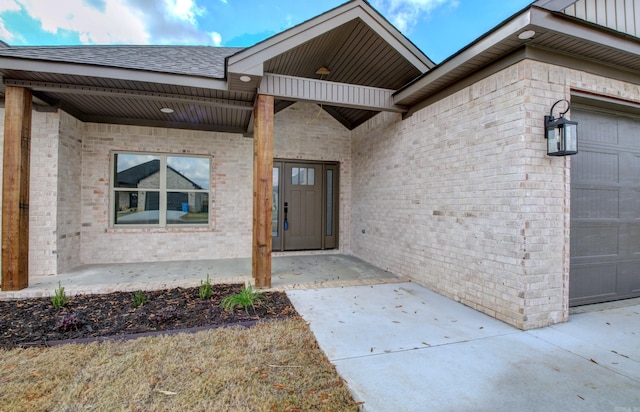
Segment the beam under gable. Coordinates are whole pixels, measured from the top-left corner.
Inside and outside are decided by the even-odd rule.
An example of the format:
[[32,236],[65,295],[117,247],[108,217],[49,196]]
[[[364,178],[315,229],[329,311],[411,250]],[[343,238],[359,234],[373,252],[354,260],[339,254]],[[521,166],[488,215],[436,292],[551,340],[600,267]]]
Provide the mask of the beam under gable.
[[393,90],[364,86],[304,78],[266,73],[263,78],[259,90],[260,94],[270,95],[280,99],[300,101],[306,101],[334,106],[377,111],[406,112],[408,108],[393,104]]

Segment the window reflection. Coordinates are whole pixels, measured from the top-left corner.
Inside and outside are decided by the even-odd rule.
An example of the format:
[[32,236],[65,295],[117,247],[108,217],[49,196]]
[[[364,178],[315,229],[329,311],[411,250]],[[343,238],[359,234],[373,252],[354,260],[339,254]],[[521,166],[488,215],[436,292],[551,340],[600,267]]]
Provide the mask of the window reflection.
[[205,157],[172,156],[144,154],[120,153],[114,155],[113,198],[114,224],[122,225],[209,224],[209,215],[210,158]]
[[209,193],[201,192],[168,192],[167,197],[166,218],[167,224],[206,224],[209,220],[208,205]]
[[136,206],[130,207],[120,206],[116,211],[115,224],[159,224],[159,192],[141,191],[143,192],[124,192],[120,191],[115,193],[116,205],[129,205],[133,204]]
[[205,158],[187,157],[181,157],[169,156],[167,159],[167,189],[200,189],[209,190],[210,170],[209,159]]

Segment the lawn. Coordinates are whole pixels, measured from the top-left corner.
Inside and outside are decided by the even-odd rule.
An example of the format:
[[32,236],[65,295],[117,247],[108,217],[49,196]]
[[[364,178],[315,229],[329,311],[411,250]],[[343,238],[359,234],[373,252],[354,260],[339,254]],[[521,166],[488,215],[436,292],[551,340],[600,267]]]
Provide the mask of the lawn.
[[260,323],[249,328],[234,327],[187,334],[149,337],[128,341],[62,345],[48,348],[0,349],[0,411],[266,411],[357,411],[359,407],[353,400],[344,383],[317,344],[307,324],[299,316],[286,319]]

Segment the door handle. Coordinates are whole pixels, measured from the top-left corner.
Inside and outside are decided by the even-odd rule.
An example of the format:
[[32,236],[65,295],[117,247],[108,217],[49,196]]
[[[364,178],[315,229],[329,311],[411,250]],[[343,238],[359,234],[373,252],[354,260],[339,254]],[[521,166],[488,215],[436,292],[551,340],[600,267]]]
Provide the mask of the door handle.
[[284,202],[284,219],[283,228],[285,231],[288,230],[288,221],[287,217],[288,213],[288,202]]

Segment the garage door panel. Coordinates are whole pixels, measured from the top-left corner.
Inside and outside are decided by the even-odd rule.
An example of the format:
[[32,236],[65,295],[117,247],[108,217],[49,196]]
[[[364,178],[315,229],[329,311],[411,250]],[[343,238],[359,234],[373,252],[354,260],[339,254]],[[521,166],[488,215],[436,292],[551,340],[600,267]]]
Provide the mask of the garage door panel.
[[573,109],[571,119],[579,122],[580,138],[580,151],[571,161],[571,240],[570,305],[586,304],[640,296],[640,119],[621,114],[605,113],[583,109]]
[[604,153],[580,149],[581,161],[572,166],[571,174],[574,179],[577,179],[581,182],[606,182],[618,184],[619,180],[619,157],[617,153]]
[[572,217],[575,219],[615,219],[619,217],[619,191],[616,189],[594,189],[574,188],[571,193],[572,199]]
[[589,266],[579,266],[573,267],[570,274],[572,285],[570,289],[570,299],[579,299],[583,303],[590,303],[594,301],[603,301],[615,296],[617,291],[617,266],[614,262],[613,264],[605,264]]
[[576,258],[591,257],[614,256],[618,255],[618,242],[619,234],[618,227],[605,226],[599,225],[593,225],[589,226],[580,226],[572,229],[571,256]]
[[581,114],[585,112],[579,112],[576,110],[572,110],[571,119],[579,122],[580,142],[605,143],[603,144],[618,145],[617,121],[616,116],[610,115],[605,113],[591,112],[586,117]]
[[637,120],[630,118],[622,117],[618,117],[618,143],[619,145],[628,147],[632,149],[640,149],[640,140],[636,137],[640,136],[640,126]]
[[618,286],[618,292],[623,293],[629,293],[633,294],[640,291],[640,262],[636,261],[630,261],[618,264],[618,269],[621,273],[621,274]]
[[636,223],[631,223],[626,226],[628,239],[627,238],[626,242],[629,247],[628,255],[634,256],[636,258],[640,258],[640,222]]

